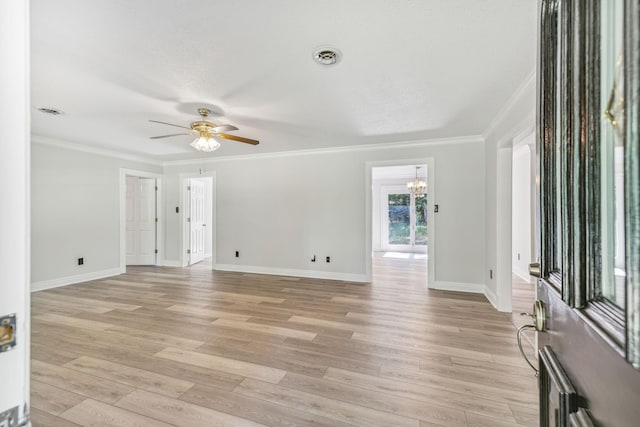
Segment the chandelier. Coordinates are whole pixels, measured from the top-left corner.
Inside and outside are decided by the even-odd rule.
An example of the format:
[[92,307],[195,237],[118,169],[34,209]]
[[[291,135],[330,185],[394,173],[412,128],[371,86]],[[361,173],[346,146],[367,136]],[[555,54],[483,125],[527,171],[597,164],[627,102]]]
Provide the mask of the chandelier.
[[415,177],[414,181],[407,182],[407,188],[410,194],[419,197],[424,195],[426,191],[427,185],[426,187],[426,182],[418,179],[418,171],[421,167],[416,165],[416,170]]

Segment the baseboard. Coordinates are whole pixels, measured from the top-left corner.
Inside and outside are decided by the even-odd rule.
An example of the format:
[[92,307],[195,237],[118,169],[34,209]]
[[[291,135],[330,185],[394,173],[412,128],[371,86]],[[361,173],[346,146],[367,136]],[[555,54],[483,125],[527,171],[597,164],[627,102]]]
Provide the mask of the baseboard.
[[485,296],[495,309],[499,311],[498,304],[498,299],[497,294],[496,294],[490,289],[486,286],[485,285],[484,294]]
[[31,292],[34,292],[49,289],[65,286],[88,281],[101,279],[118,275],[125,273],[126,271],[119,268],[114,268],[112,269],[104,270],[86,273],[72,276],[68,276],[60,278],[45,281],[35,282],[31,284]]
[[514,274],[523,280],[527,283],[533,283],[532,278],[529,274],[529,272],[515,266],[513,266],[512,269],[512,273]]
[[162,266],[169,267],[182,267],[182,263],[178,260],[166,260],[166,259],[162,261]]
[[286,276],[334,280],[354,282],[367,283],[366,275],[351,274],[345,273],[318,271],[294,269],[287,269],[266,267],[241,265],[213,264],[213,270],[238,272],[247,273]]
[[463,292],[476,293],[485,294],[485,284],[467,283],[449,282],[441,281],[437,281],[429,285],[429,289],[433,289],[450,291]]

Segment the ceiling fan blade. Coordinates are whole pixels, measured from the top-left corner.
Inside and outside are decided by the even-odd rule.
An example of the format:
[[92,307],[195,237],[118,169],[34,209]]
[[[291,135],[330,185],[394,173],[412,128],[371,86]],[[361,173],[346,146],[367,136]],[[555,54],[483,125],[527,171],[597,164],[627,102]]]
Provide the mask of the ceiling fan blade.
[[218,134],[216,133],[232,131],[238,130],[238,128],[232,125],[222,125],[211,128],[211,130],[212,132]]
[[173,134],[158,136],[153,136],[149,138],[151,139],[158,139],[170,137],[185,135],[192,135],[189,133],[179,133],[177,134]]
[[182,128],[191,130],[191,128],[180,125],[173,124],[165,122],[153,120],[148,120],[151,122],[168,125]]
[[232,140],[249,144],[254,145],[258,145],[260,141],[233,135],[225,134],[220,133],[222,134],[217,134],[214,136],[221,138],[229,140]]

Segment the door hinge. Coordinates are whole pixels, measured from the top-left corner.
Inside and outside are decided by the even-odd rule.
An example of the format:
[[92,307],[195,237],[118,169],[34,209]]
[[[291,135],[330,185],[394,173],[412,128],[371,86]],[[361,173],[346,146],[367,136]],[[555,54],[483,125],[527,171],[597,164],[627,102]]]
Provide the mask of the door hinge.
[[157,223],[158,222],[158,218],[155,218],[155,222]]
[[191,250],[189,249],[187,249],[187,254],[191,254]]
[[155,254],[158,254],[158,250],[156,248],[155,250]]
[[158,186],[155,186],[155,191],[158,191]]
[[189,222],[191,222],[191,218],[187,218],[187,222],[191,223]]
[[8,351],[12,349],[16,346],[16,314],[10,314],[0,318],[0,353]]
[[188,186],[187,189],[189,191],[191,191],[191,186]]
[[[0,413],[0,427],[19,427],[19,407],[17,406],[13,408]],[[21,425],[26,425],[25,423]]]

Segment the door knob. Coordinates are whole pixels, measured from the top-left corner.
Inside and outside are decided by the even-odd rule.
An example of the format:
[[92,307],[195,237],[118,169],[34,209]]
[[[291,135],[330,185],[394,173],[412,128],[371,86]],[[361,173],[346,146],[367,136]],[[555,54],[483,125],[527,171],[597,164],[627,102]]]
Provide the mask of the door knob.
[[533,322],[533,326],[535,330],[540,332],[544,332],[546,327],[546,313],[543,302],[539,300],[534,302],[533,309],[533,313],[520,313],[521,316],[527,316],[531,317]]
[[537,263],[533,263],[529,264],[528,270],[530,275],[534,277],[540,278],[541,276],[541,268],[540,263],[535,262]]

